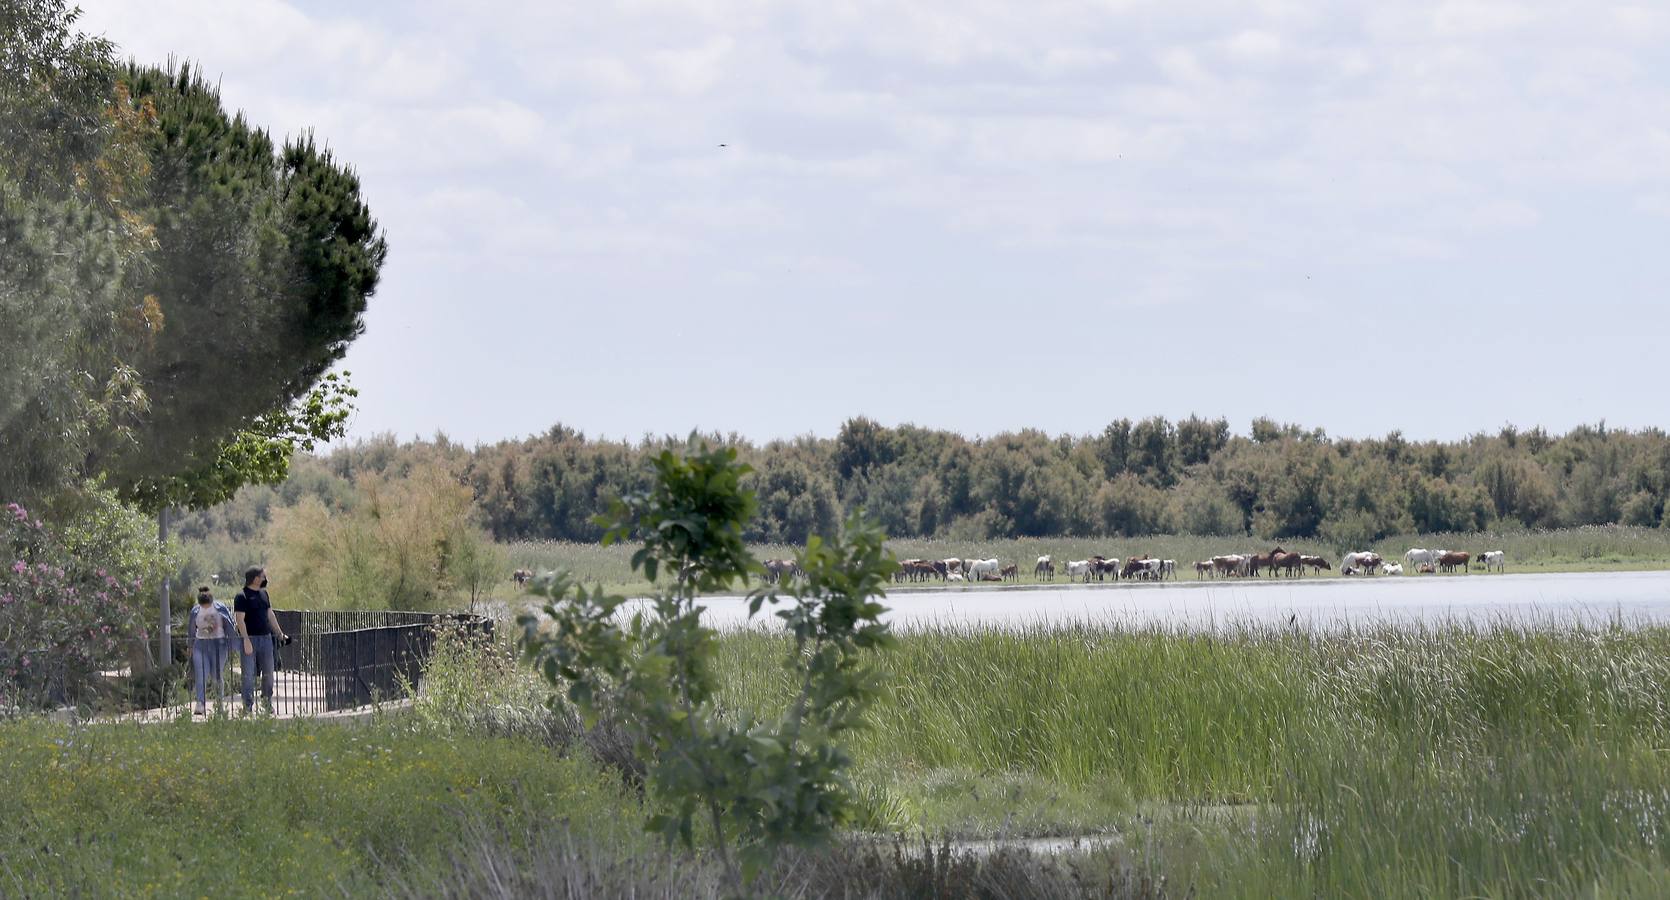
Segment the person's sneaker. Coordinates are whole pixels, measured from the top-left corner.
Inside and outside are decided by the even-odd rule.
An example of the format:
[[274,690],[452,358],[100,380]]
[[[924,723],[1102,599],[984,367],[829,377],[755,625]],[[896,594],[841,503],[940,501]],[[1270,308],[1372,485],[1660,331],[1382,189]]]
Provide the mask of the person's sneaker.
[[193,711],[193,715],[198,716],[206,715],[207,709],[203,706],[196,706]]

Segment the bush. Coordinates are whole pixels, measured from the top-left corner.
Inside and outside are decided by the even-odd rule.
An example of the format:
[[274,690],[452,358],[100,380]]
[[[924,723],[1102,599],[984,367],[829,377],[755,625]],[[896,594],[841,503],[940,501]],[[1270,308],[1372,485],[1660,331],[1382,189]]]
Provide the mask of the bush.
[[81,512],[60,536],[18,504],[8,504],[0,515],[0,632],[0,710],[41,708],[91,697],[101,669],[115,667],[132,640],[144,638],[138,592],[159,563],[153,540],[147,553],[143,527],[107,495],[97,495],[91,507]]

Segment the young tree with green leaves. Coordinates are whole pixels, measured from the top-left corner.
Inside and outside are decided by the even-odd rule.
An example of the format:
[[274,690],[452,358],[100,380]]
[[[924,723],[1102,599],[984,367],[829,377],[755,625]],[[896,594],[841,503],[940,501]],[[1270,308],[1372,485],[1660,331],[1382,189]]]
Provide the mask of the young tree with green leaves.
[[793,643],[785,662],[800,690],[775,720],[755,720],[750,713],[718,709],[712,664],[716,634],[702,623],[699,595],[743,589],[762,568],[745,547],[742,533],[755,512],[755,496],[741,485],[750,467],[738,463],[735,450],[692,443],[683,453],[666,450],[653,458],[654,486],[618,501],[606,523],[606,541],[642,540],[631,564],[653,582],[667,577],[672,583],[627,616],[626,599],[583,588],[561,573],[545,577],[535,591],[548,599],[541,613],[521,616],[526,656],[591,719],[607,710],[632,732],[657,809],[647,826],[667,840],[694,847],[698,825],[705,826],[724,865],[739,888],[782,846],[825,842],[850,811],[849,758],[839,742],[856,727],[883,684],[872,657],[893,642],[878,600],[896,565],[879,531],[854,518],[841,535],[811,538],[797,560],[805,577],[783,589],[759,590],[750,595],[750,615],[771,603]]

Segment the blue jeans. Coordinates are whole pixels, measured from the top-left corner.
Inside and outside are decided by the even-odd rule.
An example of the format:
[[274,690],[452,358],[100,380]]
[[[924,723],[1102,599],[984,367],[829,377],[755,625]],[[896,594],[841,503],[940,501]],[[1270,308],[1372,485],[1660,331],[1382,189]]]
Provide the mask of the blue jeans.
[[251,711],[254,703],[254,681],[257,667],[260,671],[263,702],[267,708],[271,709],[274,690],[274,649],[273,638],[270,634],[249,637],[254,653],[242,655],[242,695],[245,711]]
[[206,704],[206,686],[212,680],[217,689],[217,701],[225,697],[224,671],[227,654],[226,640],[222,639],[196,640],[193,645],[192,662],[194,673],[196,704],[201,707]]

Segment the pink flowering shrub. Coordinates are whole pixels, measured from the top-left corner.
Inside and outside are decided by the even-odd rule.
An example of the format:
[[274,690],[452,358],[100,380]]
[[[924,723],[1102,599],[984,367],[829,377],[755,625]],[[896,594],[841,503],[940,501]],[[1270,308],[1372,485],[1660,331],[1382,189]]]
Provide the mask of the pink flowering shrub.
[[121,666],[125,644],[141,631],[136,595],[141,585],[139,572],[106,569],[107,561],[79,554],[15,502],[0,509],[0,713],[49,706],[88,697],[101,669]]

